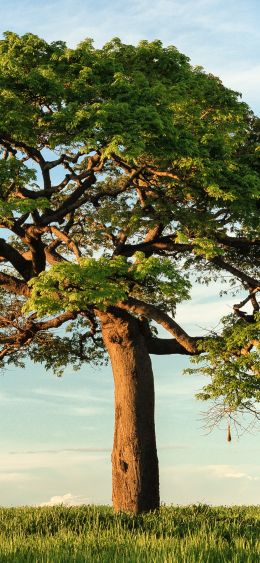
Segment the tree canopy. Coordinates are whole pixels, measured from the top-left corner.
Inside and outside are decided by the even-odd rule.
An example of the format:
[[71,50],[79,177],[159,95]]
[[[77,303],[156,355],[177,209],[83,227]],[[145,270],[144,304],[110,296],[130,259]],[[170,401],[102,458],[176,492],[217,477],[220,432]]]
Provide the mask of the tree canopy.
[[[199,396],[205,400],[213,400],[220,417],[227,412],[257,412],[256,404],[260,397],[259,370],[259,306],[257,301],[259,253],[259,121],[237,93],[225,87],[219,79],[190,64],[189,59],[172,46],[164,48],[160,41],[141,41],[138,46],[126,45],[116,38],[98,50],[88,38],[72,50],[59,40],[50,44],[30,33],[21,37],[8,31],[0,42],[0,219],[3,235],[0,241],[1,332],[0,339],[2,365],[11,361],[20,366],[26,355],[58,371],[69,362],[79,367],[83,361],[101,362],[105,354],[100,325],[100,312],[109,310],[126,311],[140,322],[150,354],[189,354],[198,364],[198,370],[211,378]],[[192,285],[197,282],[206,285],[219,280],[226,282],[224,288],[240,295],[230,315],[221,322],[218,329],[207,335],[190,336],[174,319],[177,304],[188,298]],[[162,339],[156,335],[154,322],[167,329],[172,338]],[[58,333],[54,330],[64,324],[67,332]]]

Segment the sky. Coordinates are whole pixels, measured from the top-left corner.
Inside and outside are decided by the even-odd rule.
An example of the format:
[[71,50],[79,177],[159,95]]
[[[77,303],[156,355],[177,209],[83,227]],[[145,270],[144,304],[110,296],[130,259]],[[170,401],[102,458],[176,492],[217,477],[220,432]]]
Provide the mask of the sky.
[[[24,370],[10,366],[5,374],[0,377],[0,504],[4,506],[54,504],[62,502],[67,505],[87,503],[111,504],[111,452],[113,437],[113,386],[110,368],[95,368],[85,365],[79,373],[68,368],[62,378],[58,378],[41,366],[29,363]],[[0,0],[0,35],[7,30],[21,34],[32,32],[49,41],[64,40],[71,48],[87,37],[92,37],[97,48],[117,35],[123,42],[135,44],[142,39],[161,39],[165,46],[171,44],[190,57],[192,65],[202,65],[205,70],[220,77],[225,85],[242,93],[243,99],[256,113],[260,114],[260,36],[259,32],[260,4],[257,0],[152,0],[112,1],[91,0],[41,0],[7,1]],[[209,434],[205,431],[203,413],[206,405],[195,400],[194,394],[205,383],[201,376],[182,375],[182,371],[189,363],[176,355],[168,358],[153,357],[155,377],[157,442],[160,465],[161,501],[170,504],[186,504],[200,502],[212,504],[260,504],[260,463],[259,438],[255,432],[245,433],[238,438],[233,430],[233,442],[227,443],[225,425]],[[217,287],[197,287],[193,291],[193,300],[180,306],[177,318],[191,334],[216,325],[220,316],[229,313],[233,304],[233,297],[225,296],[219,301]]]

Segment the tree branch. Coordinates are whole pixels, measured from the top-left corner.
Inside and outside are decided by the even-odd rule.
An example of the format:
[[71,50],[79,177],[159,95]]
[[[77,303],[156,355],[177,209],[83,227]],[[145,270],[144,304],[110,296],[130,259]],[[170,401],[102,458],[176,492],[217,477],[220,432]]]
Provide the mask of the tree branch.
[[12,264],[12,265],[21,276],[27,281],[29,280],[32,274],[32,263],[24,258],[17,250],[10,245],[3,239],[1,237],[0,242],[0,256]]
[[250,276],[249,276],[237,268],[230,264],[226,262],[223,258],[219,256],[215,257],[210,260],[210,262],[217,266],[221,269],[223,269],[229,272],[237,278],[241,280],[248,287],[254,289],[260,285],[260,281],[256,279]]
[[1,138],[0,141],[4,146],[12,146],[19,150],[23,152],[30,158],[39,164],[42,174],[44,185],[44,189],[47,190],[51,188],[51,183],[49,170],[45,166],[46,162],[39,149],[30,146],[26,143],[12,139],[9,135],[5,138]]
[[76,318],[78,313],[75,311],[67,311],[63,313],[59,315],[59,316],[49,320],[36,323],[35,324],[37,331],[42,331],[46,330],[60,327],[61,325],[70,320],[72,320]]
[[7,290],[8,292],[27,297],[29,296],[29,289],[26,283],[19,279],[13,276],[0,272],[0,286]]
[[259,239],[249,240],[244,237],[233,237],[217,233],[216,236],[217,241],[224,245],[224,246],[233,247],[242,250],[247,251],[251,248],[255,246],[257,246],[256,247],[260,245],[260,241]]
[[35,315],[31,315],[23,327],[18,327],[13,324],[14,328],[16,328],[16,333],[12,334],[13,335],[1,338],[2,344],[5,344],[5,346],[0,352],[0,359],[2,359],[8,355],[13,353],[25,346],[28,346],[34,338],[38,332],[56,328],[60,327],[63,324],[68,321],[76,318],[77,312],[66,311],[57,317],[56,318],[41,322],[34,322]]
[[125,244],[121,247],[115,249],[115,255],[118,254],[128,257],[132,256],[135,252],[140,251],[146,253],[165,254],[163,253],[172,251],[181,253],[192,250],[192,244],[175,243],[172,237],[176,238],[174,237],[177,235],[167,235],[169,236],[154,238],[152,241],[148,241],[134,244]]
[[138,315],[144,316],[155,321],[172,334],[179,344],[187,350],[191,354],[198,354],[196,343],[192,337],[191,337],[168,315],[155,306],[134,298],[130,297],[125,301],[117,303],[117,306],[125,310],[130,311]]
[[151,168],[147,168],[147,171],[155,176],[160,177],[164,177],[169,178],[180,181],[180,177],[170,171],[162,171],[155,169]]
[[[174,354],[187,355],[189,356],[194,354],[187,350],[187,348],[183,346],[175,339],[166,339],[154,337],[149,337],[151,338],[146,338],[146,345],[149,353],[156,355],[163,355]],[[195,345],[197,340],[202,340],[202,337],[193,337]],[[199,354],[199,352],[196,353]]]
[[88,201],[88,197],[80,199],[84,192],[93,185],[97,181],[93,173],[90,173],[86,179],[81,184],[62,204],[59,208],[55,210],[50,213],[50,210],[46,213],[42,215],[41,220],[41,225],[45,226],[50,224],[52,222],[60,222],[65,216],[81,206],[84,203]]

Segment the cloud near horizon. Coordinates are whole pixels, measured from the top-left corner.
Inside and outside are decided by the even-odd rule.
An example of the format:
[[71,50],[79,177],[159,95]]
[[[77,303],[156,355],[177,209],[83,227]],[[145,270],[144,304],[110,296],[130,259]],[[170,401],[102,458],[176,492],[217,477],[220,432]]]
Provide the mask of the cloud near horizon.
[[68,448],[59,450],[50,450],[2,453],[1,462],[0,481],[6,480],[6,476],[11,473],[19,479],[25,475],[33,474],[34,478],[43,471],[50,470],[54,472],[58,475],[62,473],[65,467],[70,472],[82,467],[92,466],[97,463],[105,463],[109,461],[110,453],[110,449],[80,448]]
[[49,501],[43,502],[36,505],[40,507],[49,506],[63,505],[68,507],[73,506],[78,506],[86,504],[89,504],[89,499],[85,497],[83,497],[79,495],[73,495],[73,494],[69,492],[70,493],[65,493],[64,495],[60,495],[52,496]]
[[184,505],[198,502],[216,505],[255,505],[260,503],[259,487],[256,486],[260,479],[259,472],[259,467],[253,465],[209,464],[183,464],[181,465],[163,467],[161,470],[161,497],[164,502]]
[[179,475],[181,472],[186,474],[192,473],[193,475],[198,474],[204,474],[205,476],[212,477],[219,479],[245,479],[251,481],[256,481],[260,480],[259,468],[254,468],[254,466],[249,466],[253,469],[259,474],[253,475],[245,470],[245,466],[234,466],[226,464],[213,464],[205,465],[187,464],[185,465],[179,465],[166,467],[162,470],[166,473],[174,474]]

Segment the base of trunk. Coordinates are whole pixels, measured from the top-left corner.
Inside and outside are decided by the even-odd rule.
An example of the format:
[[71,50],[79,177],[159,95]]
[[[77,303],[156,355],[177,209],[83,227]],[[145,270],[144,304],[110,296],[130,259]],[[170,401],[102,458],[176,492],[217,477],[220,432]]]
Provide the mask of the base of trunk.
[[148,512],[159,508],[160,499],[159,498],[159,486],[158,463],[157,455],[148,451],[146,455],[139,455],[129,447],[119,451],[114,446],[112,456],[113,477],[112,484],[113,490],[112,497],[114,510],[135,513]]

